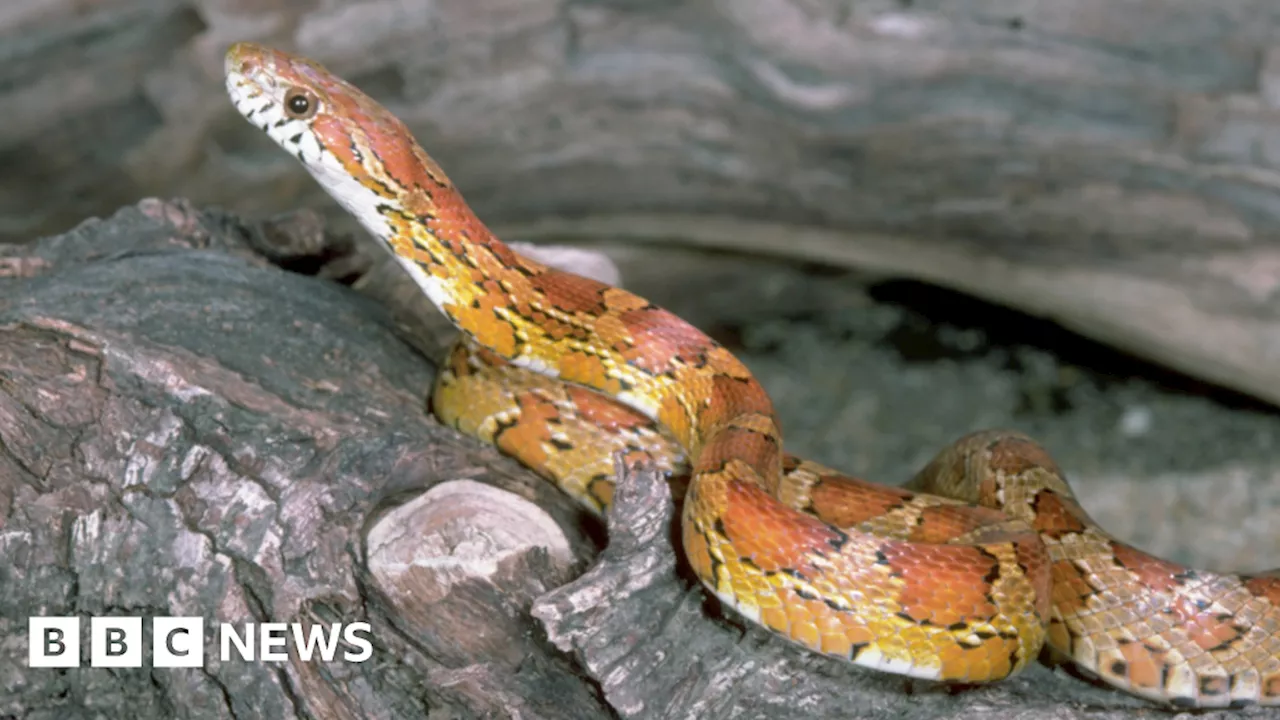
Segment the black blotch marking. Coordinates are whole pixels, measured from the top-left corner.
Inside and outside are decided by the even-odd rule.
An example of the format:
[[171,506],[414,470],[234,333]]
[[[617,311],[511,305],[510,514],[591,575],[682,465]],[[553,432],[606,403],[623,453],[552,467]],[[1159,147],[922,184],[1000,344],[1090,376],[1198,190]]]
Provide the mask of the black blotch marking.
[[[744,416],[739,416],[726,427],[734,430],[756,436],[765,440],[776,448],[780,446],[780,439],[776,432],[772,433],[763,431],[751,426],[736,424],[736,421]],[[750,414],[760,416],[759,412]]]
[[1242,709],[1254,706],[1256,703],[1254,700],[1246,698],[1238,698],[1232,700],[1227,707],[1230,709]]
[[1188,568],[1183,571],[1173,575],[1173,579],[1174,579],[1182,583],[1188,583],[1192,581],[1197,581],[1201,579],[1200,574],[1193,568]]
[[1225,677],[1214,676],[1199,677],[1199,690],[1202,695],[1211,696],[1220,696],[1226,694],[1229,690],[1229,679]]
[[296,145],[300,144],[303,136],[303,132],[299,132],[289,138],[289,142]]
[[[840,612],[850,612],[846,607],[842,606],[837,602],[800,588],[793,587],[788,589],[804,600],[819,600],[830,609]],[[789,575],[793,578],[804,580],[804,575],[791,568],[784,569],[765,573],[761,570],[765,577],[771,578],[775,575]],[[759,571],[759,568],[754,563],[744,557],[742,561]]]
[[1214,652],[1227,649],[1230,645],[1238,640],[1243,635],[1248,632],[1249,628],[1242,628],[1233,625],[1231,628],[1235,633],[1234,637],[1227,639],[1207,650],[1207,652]]
[[870,642],[863,642],[861,643],[855,643],[851,645],[850,656],[850,660],[856,660],[860,654],[870,646]]
[[514,427],[518,422],[520,418],[516,417],[508,420],[495,419],[496,428],[493,434],[493,445],[498,446],[501,438],[504,433]]
[[552,446],[561,451],[573,450],[574,446],[571,442],[554,437],[550,437],[549,442]]
[[1109,667],[1109,671],[1114,675],[1118,676],[1122,676],[1126,674],[1128,669],[1128,664],[1122,660],[1114,660]]
[[[995,583],[1000,578],[1000,566],[999,559],[993,554],[979,546],[974,546],[979,553],[991,560],[992,564],[990,569],[984,577],[984,581],[988,584],[989,587],[994,587]],[[998,604],[988,593],[986,598],[994,604]]]
[[[395,194],[387,184],[378,178],[370,178],[375,185],[381,190],[380,194],[384,196],[393,196]],[[398,213],[407,220],[411,220],[418,219],[401,210],[397,210]],[[361,156],[357,152],[357,158],[361,158]]]
[[904,611],[899,611],[894,614],[899,618],[923,627],[929,627],[935,625],[932,621],[926,618],[924,619],[920,619],[916,618]]
[[712,526],[712,531],[723,537],[728,538],[727,530],[723,522],[723,517],[717,517]]
[[[837,553],[841,552],[845,546],[849,541],[849,535],[837,528],[831,527],[833,535],[826,540],[827,544]],[[882,557],[877,549],[877,558]],[[888,565],[887,558],[884,564]]]
[[1169,704],[1177,708],[1194,709],[1199,705],[1194,698],[1180,697],[1169,698]]
[[1011,667],[1018,667],[1022,659],[1020,656],[1020,649],[1016,647],[1012,650],[1011,650],[1007,656]]
[[794,594],[803,599],[808,601],[819,600],[825,599],[805,589],[798,587],[790,588]]

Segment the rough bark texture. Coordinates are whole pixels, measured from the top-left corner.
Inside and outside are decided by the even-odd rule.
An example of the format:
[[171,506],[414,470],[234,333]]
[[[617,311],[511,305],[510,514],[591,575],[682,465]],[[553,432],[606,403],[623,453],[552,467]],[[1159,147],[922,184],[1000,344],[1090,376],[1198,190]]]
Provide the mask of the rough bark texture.
[[[445,480],[470,477],[525,498],[531,518],[564,530],[554,557],[541,550],[515,553],[480,582],[452,590],[522,618],[531,598],[558,584],[568,563],[591,556],[582,521],[557,491],[432,421],[422,411],[431,365],[397,338],[379,306],[336,284],[281,271],[250,249],[265,238],[222,215],[197,213],[187,205],[150,201],[62,236],[7,250],[0,300],[0,531],[4,560],[0,572],[0,716],[40,718],[87,717],[425,717],[428,709],[455,716],[600,717],[605,708],[567,660],[549,652],[500,655],[465,642],[498,626],[486,612],[444,626],[424,624],[398,596],[381,545],[367,549],[364,538],[388,534],[376,521],[394,502]],[[204,670],[107,670],[85,667],[68,671],[27,669],[27,618],[35,615],[203,616],[210,623]],[[376,653],[363,664],[219,662],[214,623],[333,622],[370,621]],[[434,531],[406,523],[429,552]],[[508,640],[521,638],[532,629],[526,618]]]
[[1165,0],[1028,2],[1024,0],[716,0],[644,3],[596,0],[405,0],[355,3],[120,0],[92,3],[12,0],[0,12],[0,168],[0,235],[25,239],[146,194],[179,194],[246,212],[283,211],[305,201],[333,210],[291,160],[234,115],[220,88],[221,52],[231,40],[257,39],[315,56],[387,103],[409,123],[486,218],[514,236],[574,236],[635,241],[659,238],[810,258],[934,282],[1056,319],[1070,328],[1203,378],[1280,403],[1280,247],[1276,244],[1280,100],[1279,6],[1271,0]]
[[[560,494],[501,457],[438,426],[422,410],[431,364],[397,336],[393,313],[336,283],[280,270],[262,258],[270,255],[325,274],[347,275],[370,266],[310,214],[247,228],[225,214],[195,212],[189,204],[147,201],[67,234],[5,249],[0,299],[0,589],[0,717],[381,718],[453,717],[588,718],[994,717],[1121,718],[1146,704],[1036,666],[1009,682],[975,689],[948,688],[867,672],[805,653],[724,613],[690,581],[674,546],[673,506],[666,485],[644,472],[626,474],[608,521],[608,548],[597,559],[600,531]],[[376,651],[367,663],[219,661],[211,639],[204,669],[105,670],[86,667],[65,671],[26,668],[26,618],[32,615],[198,615],[217,623],[369,621]],[[418,312],[395,298],[421,301],[404,279],[371,282],[364,278],[401,317]]]

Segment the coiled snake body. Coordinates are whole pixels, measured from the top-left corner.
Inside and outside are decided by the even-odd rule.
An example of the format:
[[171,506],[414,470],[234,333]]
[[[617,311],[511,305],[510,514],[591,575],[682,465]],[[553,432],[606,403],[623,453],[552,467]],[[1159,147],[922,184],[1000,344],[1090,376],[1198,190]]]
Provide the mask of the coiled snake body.
[[981,682],[1001,679],[1024,668],[1046,645],[1060,658],[1124,691],[1177,706],[1210,707],[1280,704],[1280,577],[1213,574],[1163,561],[1115,540],[1087,517],[1048,454],[1025,435],[994,431],[968,435],[940,453],[906,490],[867,483],[784,453],[777,419],[767,394],[739,360],[691,325],[629,292],[554,269],[517,254],[491,234],[400,121],[366,95],[310,60],[243,42],[228,50],[227,88],[237,109],[300,161],[333,197],[389,248],[431,301],[465,334],[440,373],[432,404],[440,419],[499,446],[598,511],[610,502],[614,452],[690,476],[682,509],[682,541],[690,565],[706,588],[746,618],[812,650],[876,669],[940,681]]

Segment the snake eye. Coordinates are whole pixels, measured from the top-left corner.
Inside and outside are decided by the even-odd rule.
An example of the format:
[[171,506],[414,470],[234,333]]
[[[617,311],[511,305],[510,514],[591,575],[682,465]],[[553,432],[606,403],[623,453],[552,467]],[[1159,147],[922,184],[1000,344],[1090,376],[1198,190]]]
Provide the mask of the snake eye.
[[284,104],[287,114],[293,119],[307,119],[314,115],[318,107],[318,101],[314,94],[307,90],[300,88],[292,88],[286,94]]

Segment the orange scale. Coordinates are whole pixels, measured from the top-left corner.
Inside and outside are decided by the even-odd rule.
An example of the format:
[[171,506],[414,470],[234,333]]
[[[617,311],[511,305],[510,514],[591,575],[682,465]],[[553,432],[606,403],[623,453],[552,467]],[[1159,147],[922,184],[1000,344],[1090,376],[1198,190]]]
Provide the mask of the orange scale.
[[812,649],[818,650],[822,650],[822,640],[815,626],[811,624],[792,624],[790,631],[790,636],[792,640]]
[[772,629],[785,634],[790,626],[787,611],[781,607],[771,607],[769,608],[761,608],[759,616],[762,624]]
[[1263,576],[1250,578],[1245,581],[1245,588],[1255,596],[1263,598],[1267,600],[1274,606],[1280,607],[1280,576]]
[[1015,665],[1012,659],[1017,648],[1016,644],[1011,642],[1002,642],[992,650],[982,663],[985,674],[984,677],[991,678],[1004,678],[1014,671]]
[[811,622],[831,611],[821,599],[799,597],[793,590],[778,590],[777,596],[780,602],[786,607],[793,622]]
[[911,493],[899,490],[891,490],[869,485],[857,479],[836,475],[824,475],[809,491],[810,499],[820,518],[836,527],[848,527],[884,515],[910,498]]
[[936,630],[930,631],[921,626],[911,626],[909,627],[903,627],[899,630],[898,635],[911,650],[912,654],[929,653],[934,644],[933,636],[937,634]]
[[958,536],[995,523],[1006,521],[1008,516],[996,510],[978,507],[939,505],[922,511],[920,527],[913,533],[913,540],[936,543],[944,543]]
[[779,590],[770,577],[756,572],[751,572],[747,579],[748,585],[752,592],[760,599],[762,604],[784,606],[784,599]]
[[1162,688],[1162,663],[1158,662],[1148,650],[1140,643],[1128,643],[1119,646],[1118,651],[1126,664],[1125,674],[1134,686],[1142,688]]
[[918,620],[929,619],[936,624],[947,625],[964,620],[967,614],[986,616],[994,613],[995,609],[986,599],[984,590],[986,585],[981,574],[975,577],[973,573],[945,572],[931,572],[921,569],[903,572],[902,579],[904,584],[900,594],[900,600],[906,613]]
[[1053,563],[1051,570],[1051,576],[1055,582],[1067,582],[1076,579],[1083,579],[1083,574],[1075,565],[1072,561],[1066,560],[1061,560]]
[[1176,577],[1187,570],[1183,566],[1157,558],[1130,546],[1118,542],[1112,544],[1112,550],[1120,564],[1136,576],[1141,583],[1161,592],[1172,592],[1180,586],[1180,582]]
[[980,661],[976,662],[964,648],[956,644],[951,644],[940,648],[937,652],[942,678],[956,680],[963,679],[980,678],[990,671],[983,666]]
[[1051,592],[1055,605],[1084,609],[1085,605],[1085,598],[1093,594],[1093,590],[1080,578],[1076,577],[1060,581],[1055,581],[1052,585]]
[[851,657],[854,645],[846,634],[837,632],[821,632],[816,646],[823,653],[848,659],[853,659]]
[[1229,625],[1204,615],[1197,615],[1194,622],[1188,623],[1186,627],[1190,640],[1202,649],[1210,650],[1228,641],[1235,639],[1240,633]]
[[615,431],[635,428],[652,427],[652,423],[640,413],[605,396],[587,389],[571,385],[565,387],[566,394],[574,404],[581,418],[588,423],[609,431]]
[[733,586],[737,592],[754,594],[760,590],[761,586],[759,573],[734,559],[729,559],[722,565],[723,571],[727,573]]
[[833,610],[820,600],[806,600],[805,603],[811,603],[810,610],[815,624],[820,634],[844,635],[853,628],[862,627],[862,622],[855,614]]
[[796,513],[784,516],[777,512],[775,502],[758,489],[731,485],[729,489],[729,510],[723,514],[722,519],[726,534],[742,557],[749,558],[761,569],[772,572],[807,565],[805,554],[815,549],[831,548],[825,541],[832,537],[832,533],[815,520]]
[[804,611],[798,611],[793,607],[785,607],[782,612],[785,614],[789,635],[794,638],[802,631],[807,632],[815,638],[819,634],[813,618],[810,614]]
[[754,597],[758,606],[762,608],[786,608],[789,599],[774,586],[768,578],[757,573],[750,573],[745,579],[743,586],[743,591],[748,592]]
[[1264,698],[1280,698],[1280,672],[1263,678],[1261,682],[1261,693]]
[[580,352],[567,352],[559,357],[558,364],[560,374],[563,379],[570,382],[576,382],[598,387],[606,388],[606,392],[616,392],[618,388],[616,380],[607,377],[606,369],[602,361],[596,356]]
[[841,634],[851,646],[865,645],[874,642],[876,638],[875,634],[871,630],[865,623],[851,620],[848,620],[843,623],[842,629],[837,633],[831,634]]

